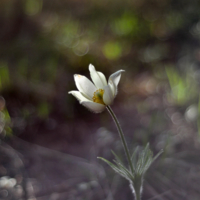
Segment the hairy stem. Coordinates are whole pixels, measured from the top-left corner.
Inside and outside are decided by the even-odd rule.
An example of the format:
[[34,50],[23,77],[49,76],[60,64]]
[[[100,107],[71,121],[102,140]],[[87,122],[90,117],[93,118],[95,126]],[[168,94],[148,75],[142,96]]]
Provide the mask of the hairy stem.
[[141,200],[141,196],[142,188],[143,177],[141,176],[136,175],[135,178],[134,183],[133,181],[133,186],[135,191],[134,196],[135,194],[135,200]]
[[117,118],[110,106],[108,106],[106,107],[108,111],[112,117],[116,125],[121,139],[125,152],[125,153],[127,157],[130,168],[132,173],[134,172],[133,170],[133,166],[131,161],[131,157],[129,153],[126,141],[124,137],[124,135],[118,120],[117,119]]
[[140,191],[135,191],[135,200],[141,200],[140,193]]

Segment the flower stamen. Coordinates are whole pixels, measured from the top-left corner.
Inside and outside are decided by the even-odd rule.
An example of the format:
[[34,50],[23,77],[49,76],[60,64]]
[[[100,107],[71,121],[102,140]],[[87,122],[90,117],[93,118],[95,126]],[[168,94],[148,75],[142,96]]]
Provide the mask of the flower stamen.
[[97,90],[95,93],[94,91],[94,95],[92,99],[93,99],[93,102],[98,103],[105,105],[104,100],[103,102],[103,98],[104,90],[102,89]]

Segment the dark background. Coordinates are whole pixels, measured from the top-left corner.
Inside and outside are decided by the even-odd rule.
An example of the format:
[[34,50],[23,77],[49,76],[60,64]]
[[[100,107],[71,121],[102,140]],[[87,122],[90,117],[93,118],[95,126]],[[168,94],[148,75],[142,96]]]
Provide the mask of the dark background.
[[164,149],[164,153],[156,160],[145,176],[142,200],[172,200],[199,200],[200,196],[200,131],[200,107],[199,100],[200,78],[200,1],[176,0],[103,0],[99,1],[93,0],[0,0],[0,123],[0,199],[59,200],[108,200],[133,199],[128,182],[117,175],[104,163],[97,159],[98,155],[111,161],[113,157],[110,150],[112,149],[126,161],[117,131],[111,118],[106,111],[100,114],[91,113],[78,102],[72,95],[68,95],[68,91],[76,89],[72,74],[81,74],[89,77],[88,67],[91,62],[98,71],[102,71],[107,77],[116,71],[121,69],[125,70],[120,81],[118,94],[112,107],[118,117],[131,151],[138,145],[143,147],[148,141],[155,155],[160,149]]

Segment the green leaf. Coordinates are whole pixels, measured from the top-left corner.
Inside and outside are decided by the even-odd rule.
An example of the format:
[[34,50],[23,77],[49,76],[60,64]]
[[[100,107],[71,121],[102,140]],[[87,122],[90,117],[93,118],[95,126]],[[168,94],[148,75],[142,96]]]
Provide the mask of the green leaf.
[[130,180],[127,175],[127,174],[123,172],[125,171],[123,171],[115,165],[109,161],[101,157],[97,157],[97,158],[102,160],[108,164],[115,172],[119,174],[123,177],[129,180]]
[[148,143],[145,148],[142,152],[139,153],[136,167],[136,173],[137,175],[141,175],[145,173],[157,157],[164,151],[161,150],[153,159],[153,152],[150,150],[149,145]]
[[130,170],[126,168],[119,157],[119,155],[118,157],[116,153],[115,155],[115,152],[111,150],[112,154],[115,156],[116,160],[113,161],[117,164],[118,168],[120,168],[123,172],[124,170],[125,175],[126,173],[128,178],[129,176],[128,180],[133,179],[134,178],[134,174],[133,174],[129,171]]
[[134,170],[136,170],[137,162],[137,155],[139,147],[137,146],[133,153],[131,157],[131,159],[133,166]]
[[162,148],[153,159],[152,162],[153,162],[164,152]]
[[112,153],[115,157],[117,162],[119,163],[125,168],[124,164],[123,163],[119,157],[119,155],[118,157],[116,153],[115,155],[115,152],[111,150]]
[[117,165],[118,167],[123,173],[124,174],[126,175],[126,179],[131,180],[135,179],[134,178],[134,174],[133,174],[124,166],[120,163],[118,163],[115,159],[114,161]]

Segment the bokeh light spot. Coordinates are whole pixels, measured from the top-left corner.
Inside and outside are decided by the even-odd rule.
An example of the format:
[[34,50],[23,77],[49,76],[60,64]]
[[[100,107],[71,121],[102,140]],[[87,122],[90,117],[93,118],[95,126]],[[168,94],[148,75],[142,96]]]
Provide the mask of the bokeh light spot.
[[83,56],[88,53],[89,49],[89,46],[87,42],[85,41],[80,41],[78,45],[74,48],[73,49],[74,53],[79,56]]
[[103,50],[103,52],[105,57],[111,60],[117,59],[121,56],[122,50],[122,49],[121,45],[117,42],[108,42],[104,45]]
[[40,13],[40,12],[42,9],[43,1],[41,0],[27,0],[25,6],[25,13],[28,15],[35,15],[39,13]]
[[120,18],[116,19],[112,25],[113,32],[117,34],[118,35],[128,35],[132,33],[136,30],[137,30],[138,23],[138,19],[134,16],[126,13]]

